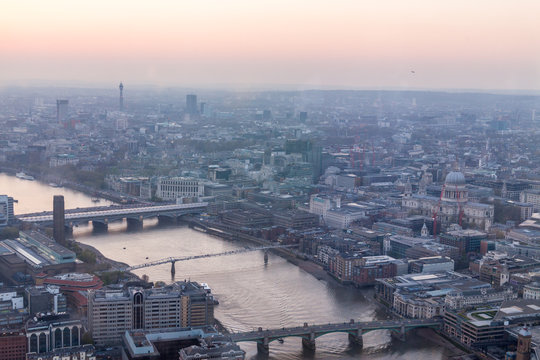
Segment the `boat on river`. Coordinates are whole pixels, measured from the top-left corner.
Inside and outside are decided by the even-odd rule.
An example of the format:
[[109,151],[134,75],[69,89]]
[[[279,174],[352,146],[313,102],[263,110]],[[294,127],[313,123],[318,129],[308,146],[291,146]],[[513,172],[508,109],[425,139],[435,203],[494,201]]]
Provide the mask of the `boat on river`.
[[17,174],[16,172],[16,177],[20,179],[32,181],[36,179],[32,176],[28,175],[23,172],[18,172]]

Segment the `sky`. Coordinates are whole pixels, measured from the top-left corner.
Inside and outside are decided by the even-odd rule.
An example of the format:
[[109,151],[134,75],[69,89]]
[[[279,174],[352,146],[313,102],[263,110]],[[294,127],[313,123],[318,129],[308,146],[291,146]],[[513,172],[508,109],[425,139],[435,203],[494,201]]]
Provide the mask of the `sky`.
[[0,5],[0,85],[77,85],[116,86],[121,80],[126,87],[144,85],[190,87],[238,87],[388,89],[511,89],[540,90],[540,1],[536,0],[284,0],[161,0],[157,1],[121,0],[1,0]]

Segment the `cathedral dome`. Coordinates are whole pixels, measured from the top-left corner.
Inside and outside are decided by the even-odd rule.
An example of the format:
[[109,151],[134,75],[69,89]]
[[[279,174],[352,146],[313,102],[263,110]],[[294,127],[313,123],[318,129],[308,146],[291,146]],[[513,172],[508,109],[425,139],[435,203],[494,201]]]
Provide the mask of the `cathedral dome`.
[[462,172],[452,171],[446,176],[445,182],[446,186],[461,186],[466,184],[465,177]]

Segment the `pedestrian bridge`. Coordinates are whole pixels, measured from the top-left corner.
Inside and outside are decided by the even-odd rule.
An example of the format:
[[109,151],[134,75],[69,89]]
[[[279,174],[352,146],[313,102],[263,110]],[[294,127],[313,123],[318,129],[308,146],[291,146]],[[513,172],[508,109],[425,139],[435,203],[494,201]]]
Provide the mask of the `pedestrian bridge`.
[[[147,205],[132,207],[134,206],[121,206],[101,207],[70,210],[66,210],[64,217],[66,226],[71,227],[90,221],[95,225],[97,223],[105,227],[110,222],[126,218],[129,223],[142,224],[143,219],[153,217],[167,217],[174,220],[179,216],[206,211],[208,202],[199,202],[188,204]],[[17,218],[21,221],[26,222],[39,223],[45,225],[49,225],[53,224],[53,212],[45,212],[43,213],[38,213],[18,215]]]
[[301,337],[303,346],[315,351],[315,339],[324,335],[332,333],[344,333],[348,334],[350,342],[358,346],[363,346],[362,335],[371,331],[378,330],[389,330],[403,340],[406,333],[411,330],[418,328],[430,328],[439,329],[442,324],[442,320],[438,319],[398,319],[396,320],[377,320],[369,322],[356,322],[352,320],[348,322],[319,325],[309,325],[304,322],[304,326],[265,330],[261,328],[255,331],[234,333],[230,336],[234,342],[257,342],[258,352],[268,353],[270,343],[277,340],[281,340],[287,337]]

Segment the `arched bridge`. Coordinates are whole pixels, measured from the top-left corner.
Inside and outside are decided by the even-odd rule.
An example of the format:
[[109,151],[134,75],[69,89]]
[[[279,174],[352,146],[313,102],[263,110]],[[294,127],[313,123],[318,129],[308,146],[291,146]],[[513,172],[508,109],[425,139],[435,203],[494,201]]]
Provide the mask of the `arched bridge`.
[[313,350],[315,349],[315,339],[321,336],[331,333],[347,333],[351,342],[359,346],[363,345],[362,335],[371,331],[378,330],[389,330],[397,335],[402,339],[409,330],[420,328],[430,328],[439,329],[442,324],[442,320],[436,319],[397,319],[395,320],[377,320],[369,322],[356,322],[352,319],[350,322],[319,325],[309,325],[305,322],[304,326],[265,330],[261,328],[255,331],[234,333],[230,336],[234,342],[244,342],[251,341],[257,342],[258,351],[265,353],[269,352],[269,344],[273,341],[279,340],[288,337],[301,337],[303,346]]
[[[85,222],[92,221],[94,225],[99,224],[104,228],[110,222],[126,218],[128,221],[128,225],[135,223],[142,224],[143,219],[153,217],[163,217],[173,219],[186,214],[192,214],[206,211],[208,202],[198,202],[200,203],[182,204],[154,205],[134,206],[100,207],[70,210],[66,210],[64,217],[66,226],[71,227]],[[21,221],[26,222],[39,223],[45,225],[51,225],[53,222],[53,212],[45,212],[43,213],[38,213],[18,215],[17,218]]]

